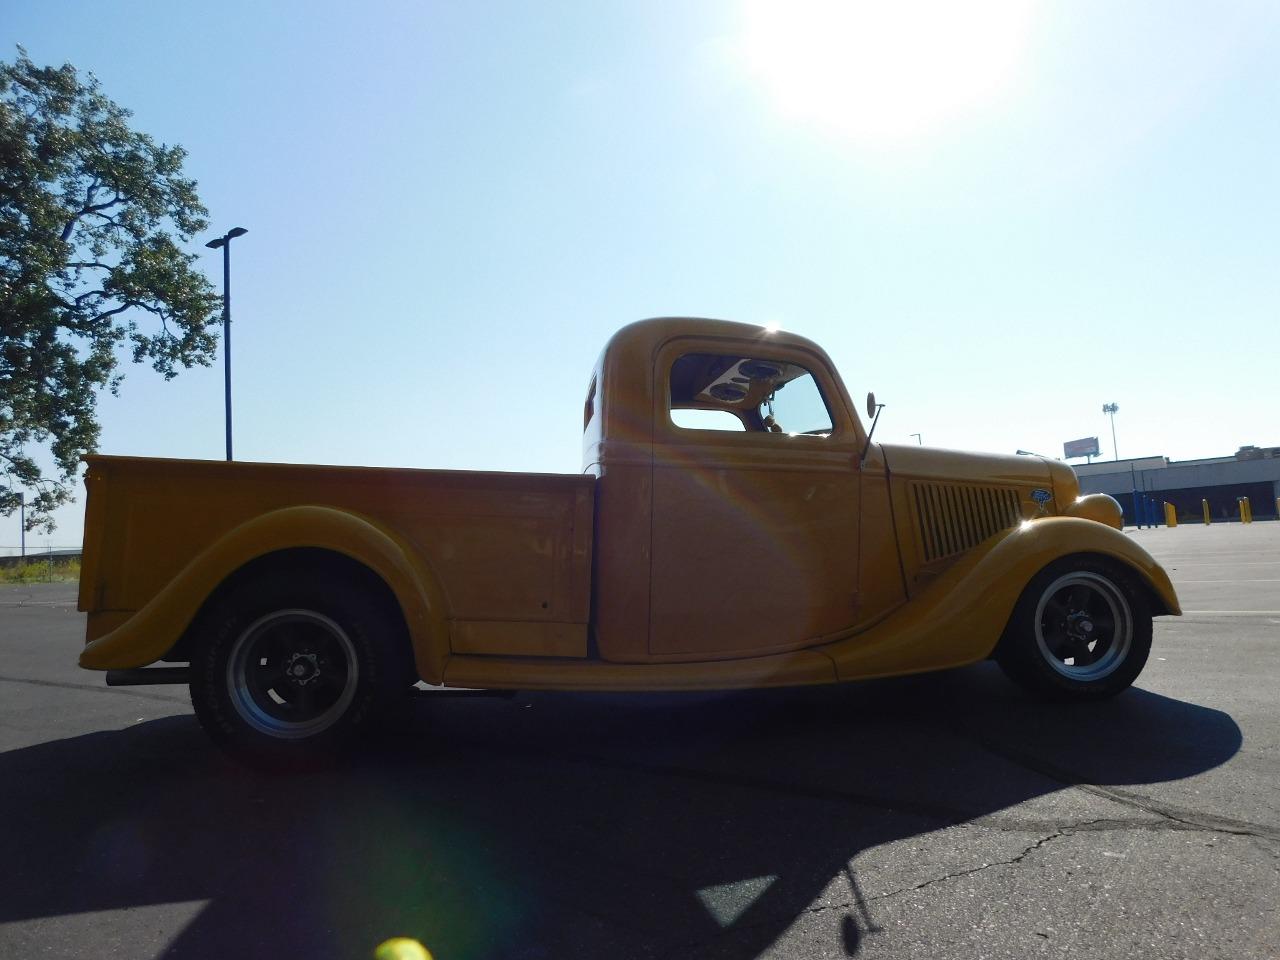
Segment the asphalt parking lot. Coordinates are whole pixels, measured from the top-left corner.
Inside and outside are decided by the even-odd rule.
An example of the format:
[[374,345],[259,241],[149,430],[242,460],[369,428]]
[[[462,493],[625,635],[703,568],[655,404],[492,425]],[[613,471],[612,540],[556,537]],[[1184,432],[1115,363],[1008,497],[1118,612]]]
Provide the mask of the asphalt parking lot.
[[418,703],[407,727],[342,770],[282,778],[251,773],[221,757],[200,732],[182,687],[111,688],[74,665],[84,629],[70,585],[0,586],[0,957],[362,958],[389,935],[416,936],[441,960],[472,958],[786,957],[1109,958],[1276,958],[1280,943],[1280,522],[1131,532],[1170,569],[1187,616],[1157,620],[1152,659],[1134,689],[1104,705],[1070,706],[1033,703],[988,664],[943,674],[825,689],[732,695],[636,696],[531,695]]

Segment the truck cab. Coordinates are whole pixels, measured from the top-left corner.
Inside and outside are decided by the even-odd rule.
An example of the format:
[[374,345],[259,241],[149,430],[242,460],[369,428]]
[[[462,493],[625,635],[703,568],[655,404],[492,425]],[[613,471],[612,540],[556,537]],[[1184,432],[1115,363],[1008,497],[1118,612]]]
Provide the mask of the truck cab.
[[861,460],[868,439],[836,370],[822,349],[801,337],[740,324],[686,319],[642,322],[624,328],[608,343],[592,376],[584,416],[584,470],[598,478],[595,626],[601,657],[621,662],[732,659],[797,650],[866,621],[906,599],[892,530],[882,457]]

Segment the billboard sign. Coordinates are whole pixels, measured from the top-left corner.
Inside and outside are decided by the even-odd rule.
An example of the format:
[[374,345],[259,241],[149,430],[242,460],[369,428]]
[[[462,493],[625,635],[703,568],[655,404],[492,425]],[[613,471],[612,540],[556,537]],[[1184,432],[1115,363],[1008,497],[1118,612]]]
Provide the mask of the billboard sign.
[[1064,443],[1064,459],[1096,456],[1100,454],[1099,444],[1097,436],[1070,441]]

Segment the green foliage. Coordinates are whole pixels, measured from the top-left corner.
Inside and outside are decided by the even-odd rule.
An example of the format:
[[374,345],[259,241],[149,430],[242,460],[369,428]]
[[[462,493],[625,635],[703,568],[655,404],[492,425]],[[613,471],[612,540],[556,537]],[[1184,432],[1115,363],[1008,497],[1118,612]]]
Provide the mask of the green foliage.
[[[14,63],[0,63],[0,516],[17,510],[19,488],[36,491],[27,500],[28,529],[52,529],[51,510],[70,500],[80,458],[95,449],[100,434],[95,402],[102,387],[117,392],[123,376],[117,369],[120,353],[127,351],[136,363],[146,362],[167,379],[193,364],[209,365],[215,356],[218,298],[206,277],[194,269],[196,257],[178,246],[208,225],[193,181],[181,176],[185,150],[160,144],[128,127],[130,113],[102,95],[94,76],[80,77],[72,66],[37,68],[20,46]],[[36,458],[46,446],[57,468],[46,477]]]
[[78,557],[42,559],[37,553],[33,559],[17,563],[8,563],[0,565],[0,584],[79,581],[81,569],[81,561]]

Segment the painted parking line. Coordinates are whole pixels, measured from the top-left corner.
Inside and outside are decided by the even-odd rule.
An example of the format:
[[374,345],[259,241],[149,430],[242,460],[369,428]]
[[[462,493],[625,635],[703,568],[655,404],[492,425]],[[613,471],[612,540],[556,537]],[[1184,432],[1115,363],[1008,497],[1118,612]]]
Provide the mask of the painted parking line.
[[1220,579],[1198,580],[1187,580],[1179,579],[1175,580],[1176,583],[1185,584],[1219,584],[1228,583],[1235,584],[1258,583],[1280,583],[1280,578],[1275,579]]
[[1238,566],[1280,566],[1280,560],[1252,561],[1235,560],[1230,556],[1225,556],[1220,560],[1198,560],[1172,561],[1167,564],[1175,569],[1185,566],[1221,566],[1225,565]]
[[1183,616],[1255,616],[1261,616],[1265,617],[1272,616],[1280,616],[1280,610],[1183,610]]

